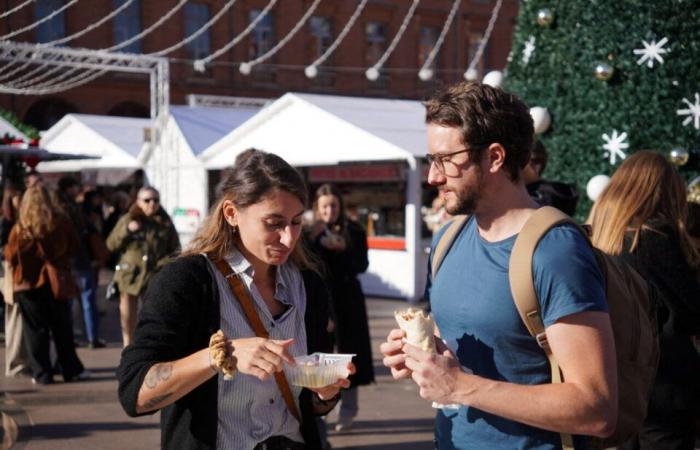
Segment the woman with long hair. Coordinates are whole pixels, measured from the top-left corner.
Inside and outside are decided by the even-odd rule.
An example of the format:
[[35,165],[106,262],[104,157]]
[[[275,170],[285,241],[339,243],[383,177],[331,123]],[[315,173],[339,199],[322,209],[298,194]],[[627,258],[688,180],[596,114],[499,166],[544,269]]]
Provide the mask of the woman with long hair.
[[20,203],[18,221],[12,229],[5,250],[5,257],[13,269],[14,297],[20,306],[23,320],[23,339],[29,354],[34,383],[48,384],[53,382],[52,367],[49,350],[51,336],[54,342],[64,381],[75,381],[89,377],[75,351],[70,306],[72,298],[58,299],[53,296],[48,265],[70,272],[72,254],[78,243],[78,238],[69,218],[55,208],[45,187],[39,184],[25,190]]
[[639,151],[627,158],[612,177],[610,182],[593,206],[588,221],[592,228],[592,240],[594,245],[606,252],[620,255],[654,286],[659,294],[658,317],[661,351],[661,357],[645,423],[639,435],[624,447],[628,449],[694,449],[694,419],[700,400],[700,358],[693,345],[692,336],[700,334],[700,285],[697,278],[700,265],[700,253],[686,230],[687,207],[685,185],[675,168],[660,154],[650,151]]
[[159,191],[149,186],[138,190],[136,201],[125,215],[121,217],[106,240],[108,250],[119,255],[119,259],[114,276],[120,295],[119,309],[124,348],[132,342],[137,318],[138,300],[155,272],[165,265],[180,248],[179,237],[170,217],[160,205]]
[[365,271],[369,265],[368,257],[367,236],[361,225],[347,217],[342,195],[334,185],[324,184],[316,190],[313,206],[316,222],[308,231],[308,238],[314,250],[324,263],[334,311],[336,345],[339,352],[356,354],[357,373],[351,377],[352,387],[342,393],[336,431],[349,430],[358,411],[358,386],[368,384],[374,381],[374,374],[368,322],[364,295],[357,275]]
[[[252,149],[239,155],[222,186],[221,196],[184,253],[155,276],[147,290],[133,344],[124,350],[118,371],[120,399],[129,416],[150,414],[162,409],[162,447],[182,449],[321,449],[314,415],[326,414],[335,405],[340,388],[349,385],[347,380],[311,390],[292,386],[284,393],[285,380],[284,373],[285,363],[293,364],[293,357],[321,350],[326,347],[327,291],[300,242],[301,222],[307,199],[307,189],[299,173],[278,156]],[[250,300],[248,312],[259,319],[269,337],[260,337],[250,324],[244,306]],[[230,283],[241,288],[233,294]],[[223,333],[225,348],[219,347]]]

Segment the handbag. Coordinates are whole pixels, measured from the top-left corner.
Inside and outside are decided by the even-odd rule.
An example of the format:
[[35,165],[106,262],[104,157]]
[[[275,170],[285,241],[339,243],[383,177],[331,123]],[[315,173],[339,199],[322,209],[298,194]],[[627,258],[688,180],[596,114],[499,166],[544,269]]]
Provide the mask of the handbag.
[[46,254],[41,244],[37,243],[41,256],[44,260],[44,265],[43,269],[46,273],[53,296],[56,300],[71,300],[79,295],[80,291],[72,271],[69,267],[65,268],[57,266],[46,258]]
[[[227,262],[222,259],[210,256],[210,258],[228,282],[234,296],[240,302],[249,323],[255,332],[257,337],[261,337],[265,339],[269,339],[269,335],[256,312],[252,301],[244,284],[238,276],[233,271]],[[298,411],[289,385],[285,375],[284,370],[273,374],[287,406],[291,414],[301,423],[301,417]]]

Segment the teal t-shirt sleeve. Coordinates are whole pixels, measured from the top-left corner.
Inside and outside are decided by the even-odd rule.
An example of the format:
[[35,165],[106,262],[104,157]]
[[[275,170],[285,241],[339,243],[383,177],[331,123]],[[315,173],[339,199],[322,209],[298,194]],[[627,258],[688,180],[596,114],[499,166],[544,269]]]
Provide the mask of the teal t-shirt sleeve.
[[545,327],[552,325],[558,320],[569,315],[585,311],[607,311],[607,306],[603,278],[594,254],[588,242],[578,229],[571,225],[562,225],[554,228],[545,235],[537,246],[533,260],[533,271],[536,289],[542,312],[542,317]]

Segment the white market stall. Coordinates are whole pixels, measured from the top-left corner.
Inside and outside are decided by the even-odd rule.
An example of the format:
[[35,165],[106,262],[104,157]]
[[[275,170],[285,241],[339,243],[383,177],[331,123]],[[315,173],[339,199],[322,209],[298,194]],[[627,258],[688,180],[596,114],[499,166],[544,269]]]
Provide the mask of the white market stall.
[[52,152],[87,155],[97,157],[96,159],[43,162],[38,167],[39,172],[81,172],[83,176],[100,185],[116,185],[142,166],[149,144],[145,141],[151,131],[152,121],[149,119],[79,114],[68,114],[41,135],[41,146]]
[[417,101],[380,99],[288,93],[263,109],[256,115],[202,153],[200,157],[206,168],[215,171],[229,167],[240,152],[253,147],[277,154],[305,172],[311,187],[328,181],[345,186],[345,203],[357,208],[360,219],[368,228],[370,267],[361,279],[365,292],[370,295],[400,297],[415,301],[422,296],[426,270],[426,257],[424,249],[429,241],[421,237],[421,219],[420,215],[423,169],[421,156],[425,154],[424,107]]
[[172,218],[183,244],[187,243],[208,211],[208,194],[209,184],[206,170],[198,155],[258,112],[260,108],[252,106],[222,107],[170,106],[169,117],[157,145],[153,147],[144,167],[150,183],[160,191],[162,205]]

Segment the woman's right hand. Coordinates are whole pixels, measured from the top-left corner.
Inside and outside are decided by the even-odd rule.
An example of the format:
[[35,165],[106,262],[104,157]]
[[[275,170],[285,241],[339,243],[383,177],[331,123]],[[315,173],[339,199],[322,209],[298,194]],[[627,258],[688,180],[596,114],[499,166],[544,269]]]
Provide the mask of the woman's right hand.
[[236,369],[242,373],[254,376],[263,381],[276,372],[283,370],[283,361],[294,365],[294,360],[286,349],[293,343],[294,339],[280,340],[274,340],[255,337],[251,338],[234,339],[229,341],[233,348],[232,354],[236,361]]
[[135,220],[131,220],[127,225],[127,229],[131,232],[134,233],[138,231],[141,227],[141,226],[139,222]]

